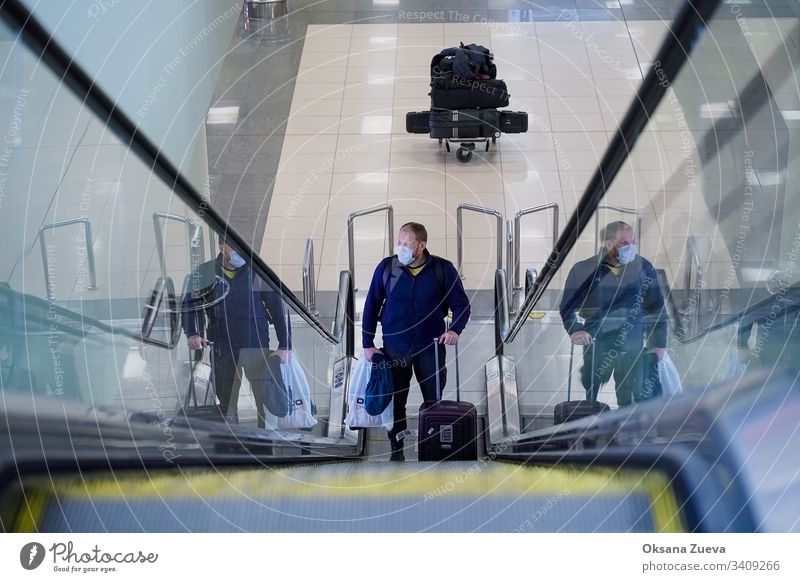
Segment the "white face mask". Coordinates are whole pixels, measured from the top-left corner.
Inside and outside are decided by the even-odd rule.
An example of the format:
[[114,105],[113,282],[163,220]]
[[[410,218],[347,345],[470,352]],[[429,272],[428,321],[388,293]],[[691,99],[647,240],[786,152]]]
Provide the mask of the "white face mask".
[[229,252],[229,263],[236,269],[240,268],[245,265],[245,259],[238,254],[235,250],[231,249]]
[[636,257],[638,252],[637,245],[631,244],[620,248],[618,252],[618,258],[621,264],[626,264],[631,263]]
[[397,246],[396,251],[397,256],[400,263],[404,265],[408,265],[412,263],[414,259],[412,249],[404,246]]

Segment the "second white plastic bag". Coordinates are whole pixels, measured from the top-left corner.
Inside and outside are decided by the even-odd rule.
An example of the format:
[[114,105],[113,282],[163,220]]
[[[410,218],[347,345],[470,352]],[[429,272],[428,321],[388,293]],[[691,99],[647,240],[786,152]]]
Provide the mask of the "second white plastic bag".
[[659,379],[661,384],[662,391],[662,395],[667,398],[683,393],[683,389],[679,373],[677,369],[668,354],[665,353],[663,358],[658,364]]
[[312,428],[318,421],[313,417],[311,391],[305,373],[296,354],[292,353],[288,362],[280,364],[282,379],[291,397],[288,414],[283,417],[278,417],[265,410],[265,423],[268,428],[279,430]]

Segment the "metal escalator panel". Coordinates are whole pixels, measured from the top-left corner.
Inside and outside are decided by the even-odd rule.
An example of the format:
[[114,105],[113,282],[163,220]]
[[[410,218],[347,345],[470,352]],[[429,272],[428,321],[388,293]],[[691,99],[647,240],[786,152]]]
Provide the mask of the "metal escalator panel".
[[14,530],[21,532],[97,531],[126,532],[227,531],[304,532],[685,532],[680,506],[668,477],[655,471],[613,470],[596,467],[536,467],[486,461],[473,462],[417,463],[392,464],[363,462],[236,470],[204,470],[143,474],[135,473],[29,481]]

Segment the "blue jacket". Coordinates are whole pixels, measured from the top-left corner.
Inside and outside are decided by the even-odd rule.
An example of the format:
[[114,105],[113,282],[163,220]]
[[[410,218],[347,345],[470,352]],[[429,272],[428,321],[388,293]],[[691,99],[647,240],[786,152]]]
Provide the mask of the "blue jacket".
[[[615,276],[600,254],[574,264],[568,275],[560,307],[560,313],[566,332],[586,331],[602,341],[613,341],[617,350],[640,350],[645,343],[649,347],[667,347],[667,323],[664,298],[658,282],[656,271],[650,262],[639,256],[627,265],[623,265],[619,275]],[[582,324],[577,319],[578,314],[585,320]]]
[[[212,280],[214,275],[223,278],[229,285],[229,292],[223,301],[207,309],[189,309],[191,294],[185,290],[182,324],[186,337],[197,334],[215,343],[216,353],[230,353],[237,355],[242,348],[269,348],[269,321],[274,323],[280,349],[291,349],[286,315],[281,298],[268,284],[255,274],[247,264],[236,271],[236,275],[231,279],[223,274],[221,254],[214,260],[206,262],[190,275],[189,286],[194,279],[206,283]],[[208,303],[221,296],[222,290],[217,285]]]
[[[396,260],[396,255],[383,259],[374,272],[363,311],[363,348],[374,347],[374,338],[378,321],[381,322],[384,345],[399,353],[413,353],[431,344],[432,340],[446,331],[444,310],[449,307],[454,315],[449,329],[460,335],[467,324],[471,311],[470,304],[454,265],[448,260],[431,255],[425,250],[426,262],[424,268],[415,276]],[[438,260],[442,279],[440,283],[435,264]]]

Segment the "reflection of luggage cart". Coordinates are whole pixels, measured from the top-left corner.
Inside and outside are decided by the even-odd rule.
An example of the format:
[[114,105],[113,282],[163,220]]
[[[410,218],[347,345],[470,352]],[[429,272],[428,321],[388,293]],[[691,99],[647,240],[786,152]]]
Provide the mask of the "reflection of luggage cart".
[[521,133],[527,131],[527,112],[500,111],[493,109],[463,109],[459,110],[433,109],[429,111],[407,113],[406,124],[408,133],[428,133],[432,139],[438,139],[440,144],[444,143],[447,151],[451,151],[451,143],[459,144],[456,154],[458,160],[463,163],[469,162],[477,144],[482,143],[488,153],[491,144],[495,144],[502,133]]

